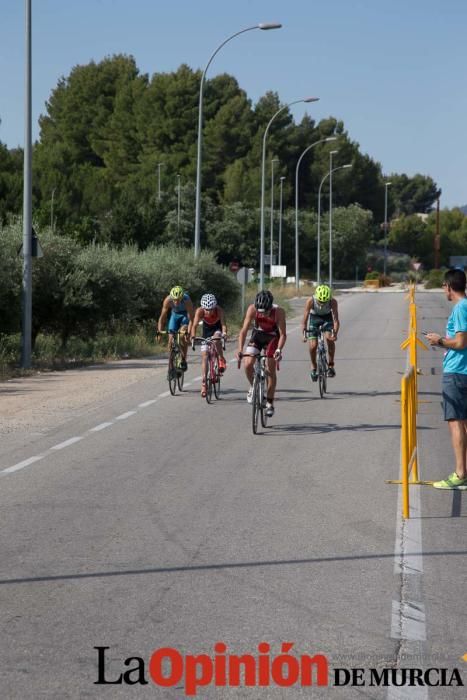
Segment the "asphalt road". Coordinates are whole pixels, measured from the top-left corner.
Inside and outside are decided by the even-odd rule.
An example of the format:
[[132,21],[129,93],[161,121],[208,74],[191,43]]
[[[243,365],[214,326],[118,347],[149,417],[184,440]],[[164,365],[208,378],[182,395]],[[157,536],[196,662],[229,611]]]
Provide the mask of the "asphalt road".
[[[214,644],[224,641],[230,654],[255,654],[261,641],[271,644],[271,658],[281,653],[282,642],[294,642],[292,654],[326,654],[331,668],[459,667],[467,684],[465,590],[466,573],[465,542],[466,493],[440,493],[429,487],[413,487],[412,521],[402,526],[397,486],[385,484],[385,479],[398,479],[400,459],[400,379],[406,367],[406,354],[399,349],[408,325],[408,302],[402,293],[369,293],[340,296],[341,331],[337,346],[336,377],[328,382],[329,394],[320,400],[316,384],[310,382],[306,347],[300,341],[297,318],[289,321],[289,335],[279,376],[275,418],[262,435],[253,436],[244,375],[230,362],[223,384],[222,399],[209,407],[199,394],[199,357],[194,355],[185,379],[189,385],[183,395],[168,396],[164,369],[155,370],[153,380],[141,382],[115,394],[113,401],[99,404],[24,446],[19,442],[0,455],[0,609],[1,643],[0,696],[7,699],[185,697],[183,682],[165,690],[149,684],[97,685],[97,646],[107,647],[106,680],[115,680],[137,662],[125,664],[126,657],[141,657],[147,666],[153,650],[169,646],[185,654],[214,654]],[[452,469],[448,432],[441,418],[439,388],[442,355],[432,350],[421,354],[419,439],[422,479],[442,478]],[[212,685],[199,688],[200,698],[306,698],[464,698],[464,688],[289,687],[216,688]],[[449,309],[441,294],[418,293],[419,328],[442,330]]]

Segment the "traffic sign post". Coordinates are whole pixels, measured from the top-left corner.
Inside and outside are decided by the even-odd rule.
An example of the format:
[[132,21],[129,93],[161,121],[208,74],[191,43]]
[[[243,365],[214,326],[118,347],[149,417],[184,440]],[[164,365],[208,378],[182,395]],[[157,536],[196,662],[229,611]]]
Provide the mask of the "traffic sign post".
[[253,274],[249,268],[242,267],[237,271],[236,276],[238,281],[242,287],[241,305],[242,311],[242,317],[245,313],[245,300],[246,284],[253,279]]

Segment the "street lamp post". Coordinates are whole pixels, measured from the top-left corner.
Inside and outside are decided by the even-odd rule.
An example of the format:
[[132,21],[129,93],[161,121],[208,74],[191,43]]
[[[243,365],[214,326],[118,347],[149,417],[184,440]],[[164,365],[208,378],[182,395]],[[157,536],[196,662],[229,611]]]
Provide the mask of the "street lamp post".
[[180,224],[181,204],[181,200],[180,179],[180,174],[177,174],[177,234],[179,237],[180,229]]
[[302,153],[297,161],[295,177],[295,276],[296,288],[299,289],[299,236],[298,217],[299,195],[299,170],[302,159],[310,149],[322,143],[330,141],[334,141],[338,138],[334,136],[321,139],[308,146]]
[[[321,277],[320,276],[320,230],[321,208],[321,190],[323,185],[325,181],[330,175],[328,171],[324,176],[321,181],[318,192],[318,205],[317,228],[317,284],[320,284]],[[345,165],[334,168],[332,172],[335,172],[342,169],[346,169],[352,167],[352,164],[345,164]]]
[[261,187],[260,220],[260,288],[264,289],[264,245],[265,241],[264,222],[265,182],[266,156],[266,141],[268,132],[271,125],[275,118],[284,110],[295,104],[303,102],[306,103],[314,102],[320,100],[316,96],[307,98],[296,100],[281,107],[271,118],[267,125],[263,135],[262,154]]
[[31,91],[32,79],[32,38],[31,15],[31,0],[25,0],[25,98],[24,107],[25,129],[23,173],[23,266],[22,289],[22,326],[21,349],[21,367],[27,370],[31,365],[32,331],[32,95]]
[[200,250],[200,225],[201,203],[201,178],[202,144],[203,106],[203,100],[204,82],[207,71],[213,59],[223,46],[236,37],[246,32],[257,29],[266,30],[277,29],[283,26],[279,23],[259,23],[259,24],[246,28],[230,36],[220,44],[210,57],[202,74],[200,85],[198,121],[197,159],[196,184],[195,228],[194,245],[194,253],[196,258],[199,254]]
[[335,150],[330,152],[329,156],[329,286],[332,287],[332,221],[332,172],[333,174],[332,165],[332,159],[334,154],[339,152]]
[[279,159],[273,158],[271,161],[271,200],[270,223],[270,266],[269,264],[270,276],[271,276],[272,267],[273,263],[273,238],[274,216],[274,163],[279,163]]
[[280,181],[280,191],[279,214],[279,232],[278,255],[278,265],[281,265],[282,261],[282,228],[283,206],[283,181],[285,180],[285,176],[281,176]]
[[391,182],[385,182],[385,193],[384,216],[384,254],[383,273],[386,277],[387,263],[387,229],[388,225],[387,220],[388,196],[388,188],[391,184]]

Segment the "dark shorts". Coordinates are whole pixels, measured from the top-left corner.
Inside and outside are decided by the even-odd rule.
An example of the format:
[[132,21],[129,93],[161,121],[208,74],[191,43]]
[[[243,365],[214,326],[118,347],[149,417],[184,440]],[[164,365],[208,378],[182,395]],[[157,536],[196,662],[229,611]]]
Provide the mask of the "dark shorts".
[[265,353],[267,357],[272,358],[278,345],[279,334],[271,334],[265,333],[260,330],[255,328],[252,332],[250,339],[247,346],[245,354],[255,355],[262,351],[266,347],[266,351]]
[[319,330],[321,326],[323,331],[332,333],[334,328],[333,319],[332,314],[328,314],[324,316],[321,316],[310,314],[309,318],[307,331],[307,335],[309,339],[317,339],[319,335]]
[[216,322],[216,323],[211,325],[204,322],[203,323],[202,337],[206,339],[212,337],[217,331],[222,332],[222,326],[221,321]]
[[444,420],[448,421],[451,420],[467,420],[467,375],[458,373],[445,373],[442,379],[442,389],[444,412]]

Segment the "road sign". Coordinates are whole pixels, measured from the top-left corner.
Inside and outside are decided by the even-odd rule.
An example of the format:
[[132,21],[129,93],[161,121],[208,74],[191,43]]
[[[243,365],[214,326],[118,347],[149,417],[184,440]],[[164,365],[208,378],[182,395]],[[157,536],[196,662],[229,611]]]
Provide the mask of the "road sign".
[[251,268],[241,267],[236,274],[237,279],[240,284],[246,284],[253,280],[254,276],[254,270]]
[[284,265],[272,265],[271,270],[270,276],[273,278],[285,278],[287,275],[286,266]]
[[229,264],[229,267],[230,271],[235,272],[237,272],[240,268],[240,264],[238,261],[234,260]]
[[413,268],[417,271],[419,270],[422,264],[421,262],[413,262],[412,264]]

